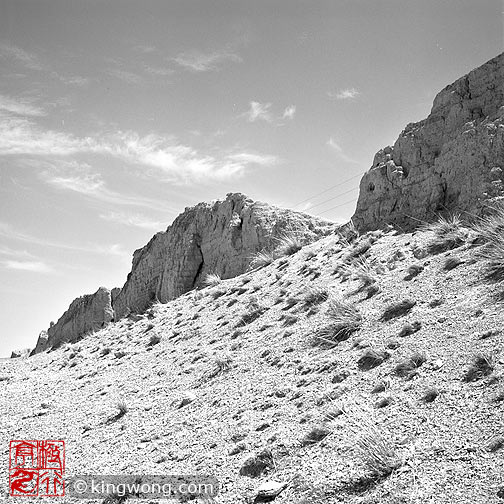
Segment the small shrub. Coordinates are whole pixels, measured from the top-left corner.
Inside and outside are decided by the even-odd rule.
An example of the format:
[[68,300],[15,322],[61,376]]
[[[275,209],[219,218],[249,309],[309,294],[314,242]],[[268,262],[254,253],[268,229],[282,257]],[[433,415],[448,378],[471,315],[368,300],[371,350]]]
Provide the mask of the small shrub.
[[357,364],[360,370],[367,371],[376,367],[380,365],[384,362],[390,357],[389,353],[383,350],[382,351],[378,351],[371,349],[367,349],[358,360]]
[[406,298],[405,300],[398,302],[392,304],[387,307],[381,317],[380,320],[384,321],[388,321],[394,318],[400,317],[405,315],[410,312],[412,308],[416,305],[416,301],[411,300]]
[[330,434],[331,434],[331,430],[324,426],[317,426],[312,429],[306,434],[301,442],[301,445],[304,446],[312,445],[319,442],[325,438]]
[[398,337],[405,337],[409,335],[413,334],[421,329],[421,323],[418,321],[416,321],[411,324],[408,323],[403,326],[398,334]]
[[397,452],[393,442],[384,435],[383,430],[367,421],[362,420],[357,426],[357,433],[356,448],[365,466],[374,476],[381,477],[387,476],[402,465],[402,461]]
[[498,435],[491,439],[487,446],[488,451],[493,453],[501,449],[504,445],[504,437],[500,435]]
[[380,409],[389,406],[392,402],[392,398],[389,396],[379,399],[375,404],[375,408]]
[[466,234],[465,230],[462,227],[462,222],[459,215],[453,215],[446,218],[445,217],[441,217],[435,222],[427,224],[421,227],[421,230],[430,234],[431,235],[427,246],[427,252],[433,254],[439,253],[459,247],[465,242]]
[[203,282],[205,286],[212,287],[219,285],[222,281],[221,276],[215,273],[210,273],[208,274],[207,274]]
[[308,292],[303,299],[303,303],[306,308],[310,308],[316,305],[323,303],[329,299],[329,292],[326,288],[314,287],[310,287]]
[[394,369],[394,373],[398,376],[403,377],[410,377],[413,372],[425,363],[427,359],[425,354],[417,352],[412,355],[411,357],[400,362],[396,365]]
[[260,317],[267,309],[263,307],[257,307],[255,308],[249,308],[249,310],[241,316],[236,326],[237,327],[242,327],[246,325],[250,324]]
[[448,271],[450,271],[458,266],[463,263],[463,261],[457,257],[453,257],[449,256],[451,257],[447,257],[443,265],[443,270]]
[[272,452],[267,448],[245,460],[242,466],[239,471],[240,475],[254,478],[262,475],[266,470],[275,468],[275,464]]
[[384,392],[386,390],[390,387],[390,382],[388,381],[382,380],[375,384],[375,385],[371,391],[373,394]]
[[161,341],[161,337],[157,335],[153,334],[150,338],[148,344],[148,346],[153,346],[157,344]]
[[420,264],[414,264],[410,266],[409,266],[407,270],[407,274],[403,279],[408,281],[420,274],[423,271],[424,267]]
[[277,239],[278,244],[275,249],[275,252],[278,257],[292,255],[297,252],[302,248],[303,244],[301,240],[294,232],[287,233],[289,234],[284,234]]
[[475,253],[476,257],[483,260],[487,276],[489,279],[497,281],[504,279],[504,206],[502,204],[493,209],[493,213],[490,215],[481,219],[476,225],[474,229],[479,239],[484,245]]
[[249,267],[252,269],[259,269],[266,266],[270,264],[275,260],[275,256],[274,252],[266,250],[262,250],[253,255],[250,262]]
[[430,388],[428,388],[423,395],[421,399],[422,402],[426,403],[430,403],[435,401],[439,394],[439,390],[434,387]]
[[231,369],[233,361],[231,355],[223,355],[214,357],[213,366],[203,374],[201,378],[201,382],[205,382],[212,378],[213,378]]
[[495,362],[493,356],[489,355],[481,354],[477,354],[473,359],[472,364],[466,372],[463,378],[463,381],[468,382],[473,382],[491,374],[493,371],[495,366]]

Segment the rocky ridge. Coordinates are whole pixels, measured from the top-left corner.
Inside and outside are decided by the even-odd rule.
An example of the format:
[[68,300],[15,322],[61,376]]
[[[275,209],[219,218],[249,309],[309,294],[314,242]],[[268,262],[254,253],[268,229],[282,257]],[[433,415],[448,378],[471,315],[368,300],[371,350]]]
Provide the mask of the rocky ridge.
[[387,223],[409,230],[423,221],[431,221],[436,214],[451,212],[483,213],[489,202],[504,195],[504,52],[444,88],[435,98],[431,112],[427,118],[419,122],[408,124],[393,146],[385,147],[376,154],[371,168],[366,172],[361,181],[358,201],[353,221],[360,230],[378,229]]
[[264,249],[271,249],[283,234],[293,234],[306,244],[333,231],[337,226],[332,222],[295,211],[280,208],[254,201],[240,193],[230,193],[225,199],[186,208],[165,231],[155,234],[148,244],[134,252],[131,270],[123,287],[110,290],[101,287],[96,293],[77,298],[55,324],[40,334],[33,354],[55,347],[66,341],[75,341],[86,334],[97,330],[114,320],[118,320],[133,313],[142,313],[155,301],[166,302],[202,285],[207,274],[214,273],[225,279],[234,277],[246,271],[252,255]]

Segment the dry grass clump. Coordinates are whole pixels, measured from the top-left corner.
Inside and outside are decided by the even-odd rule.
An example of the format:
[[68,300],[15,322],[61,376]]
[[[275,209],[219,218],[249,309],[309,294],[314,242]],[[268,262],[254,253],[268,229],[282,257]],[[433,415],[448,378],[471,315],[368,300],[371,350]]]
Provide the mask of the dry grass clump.
[[443,265],[443,270],[448,271],[450,271],[458,266],[463,263],[463,261],[457,257],[453,257],[451,256],[447,258],[446,259]]
[[233,360],[231,356],[227,354],[222,354],[224,355],[214,356],[213,363],[212,367],[205,372],[203,374],[200,381],[203,383],[225,372],[230,370],[232,366]]
[[400,362],[396,365],[394,369],[394,373],[398,376],[403,377],[411,377],[419,367],[426,362],[427,358],[425,353],[417,352],[407,359]]
[[462,225],[462,221],[459,214],[455,214],[444,218],[446,217],[440,217],[437,221],[421,226],[420,230],[429,233],[430,238],[426,248],[427,252],[433,254],[439,253],[459,247],[465,242],[466,236],[466,232]]
[[207,274],[203,282],[205,286],[212,287],[216,286],[220,284],[222,280],[220,276],[221,275],[219,275],[215,273],[211,273]]
[[439,394],[439,390],[435,387],[431,387],[426,390],[423,395],[421,399],[422,402],[427,403],[431,403],[435,401]]
[[275,249],[275,253],[277,257],[287,256],[292,255],[297,252],[301,249],[303,245],[303,241],[293,232],[289,232],[280,236],[277,240],[277,245]]
[[150,338],[148,344],[148,346],[153,346],[157,344],[161,341],[161,337],[153,334]]
[[262,250],[253,255],[250,262],[249,267],[252,269],[258,269],[266,266],[272,263],[275,259],[275,255],[273,251],[266,250]]
[[464,375],[463,381],[468,382],[473,382],[491,374],[495,367],[495,360],[493,355],[480,353],[474,356],[473,361],[471,365]]
[[415,305],[417,302],[409,299],[404,300],[399,302],[393,303],[386,308],[380,319],[382,321],[388,321],[394,318],[400,317],[408,313]]
[[259,304],[256,297],[252,296],[248,304],[246,313],[243,313],[235,327],[242,327],[249,324],[253,322],[261,316],[267,309],[267,308]]
[[501,205],[494,209],[492,214],[481,219],[473,228],[479,238],[484,244],[476,253],[476,257],[483,260],[488,278],[494,280],[499,281],[504,279],[504,205]]
[[379,427],[366,418],[365,419],[362,414],[360,418],[351,419],[350,429],[356,437],[355,446],[357,453],[360,457],[364,465],[371,473],[375,477],[381,478],[390,475],[393,471],[401,466],[403,462],[397,451],[394,442],[382,427]]
[[331,320],[330,324],[318,330],[315,335],[312,341],[315,346],[334,346],[339,342],[348,339],[350,335],[359,330],[363,321],[362,316],[357,308],[352,304],[336,298],[330,298],[328,302],[328,307],[327,314]]
[[380,365],[384,362],[390,357],[389,353],[383,350],[378,351],[373,349],[367,349],[358,360],[357,364],[360,370],[367,371],[376,367]]
[[310,308],[317,305],[322,303],[328,300],[330,295],[329,291],[325,288],[319,287],[309,287],[308,293],[304,296],[303,303],[306,308]]
[[331,434],[331,430],[324,426],[317,426],[313,428],[306,434],[301,442],[301,446],[307,446],[312,445],[319,442]]

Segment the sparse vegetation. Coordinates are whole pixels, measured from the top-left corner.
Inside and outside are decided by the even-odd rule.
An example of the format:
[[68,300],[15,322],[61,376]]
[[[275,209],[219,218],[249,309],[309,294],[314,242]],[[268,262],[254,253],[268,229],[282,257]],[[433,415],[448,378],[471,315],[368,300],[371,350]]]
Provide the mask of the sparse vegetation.
[[483,246],[476,251],[476,257],[484,261],[485,268],[487,276],[490,280],[500,281],[504,279],[504,204],[493,209],[492,214],[479,220],[474,229],[480,241],[483,242]]
[[473,382],[491,374],[493,372],[495,365],[495,360],[493,356],[488,354],[483,354],[481,353],[474,356],[472,364],[466,372],[463,378],[463,381],[468,382]]
[[379,351],[372,349],[367,349],[360,357],[357,362],[359,369],[363,371],[367,371],[376,367],[380,365],[390,357],[390,354],[384,350]]
[[302,247],[303,243],[301,239],[295,231],[291,231],[280,236],[277,240],[277,245],[275,249],[275,253],[277,257],[287,256],[292,255],[299,251]]
[[438,389],[434,387],[431,387],[426,390],[421,399],[423,403],[429,403],[434,402],[437,397],[438,397],[439,393]]
[[310,287],[308,292],[303,299],[303,303],[306,308],[310,308],[316,305],[323,303],[329,299],[329,292],[326,288],[318,287]]
[[410,312],[417,302],[409,299],[406,299],[399,302],[393,303],[388,306],[387,307],[381,317],[380,320],[384,321],[388,321],[394,318],[400,317],[405,315]]
[[157,344],[161,341],[161,337],[157,335],[153,334],[150,338],[148,344],[148,346],[153,346]]
[[249,267],[252,269],[258,269],[266,266],[272,263],[275,259],[275,255],[273,251],[266,250],[262,250],[253,255],[250,262]]
[[462,226],[462,221],[459,215],[455,214],[447,217],[441,217],[435,222],[426,224],[421,227],[421,231],[427,232],[430,236],[426,248],[427,252],[431,254],[436,254],[459,247],[464,243],[467,235],[466,231]]
[[208,274],[207,274],[203,282],[205,286],[212,287],[214,287],[218,285],[222,282],[221,276],[215,273],[210,273]]
[[313,428],[306,434],[301,442],[301,446],[307,446],[312,445],[319,442],[331,434],[331,430],[324,426],[317,426]]
[[421,365],[426,362],[427,358],[424,353],[417,352],[410,357],[398,363],[394,368],[394,372],[397,376],[410,378]]
[[460,258],[451,256],[447,257],[443,265],[443,270],[448,271],[450,271],[458,266],[463,262]]
[[387,476],[402,465],[402,461],[393,442],[383,428],[379,428],[368,420],[360,419],[353,421],[352,430],[357,437],[356,442],[356,449],[364,465],[371,473],[375,477],[383,477]]

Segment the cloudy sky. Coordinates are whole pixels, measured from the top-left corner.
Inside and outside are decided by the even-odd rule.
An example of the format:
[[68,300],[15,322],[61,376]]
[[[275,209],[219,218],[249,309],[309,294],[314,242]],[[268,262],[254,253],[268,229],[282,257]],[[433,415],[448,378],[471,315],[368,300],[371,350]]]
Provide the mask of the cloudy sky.
[[376,150],[393,142],[406,124],[427,116],[436,91],[503,50],[503,3],[499,0],[107,0],[1,0],[0,5],[0,313],[0,356],[8,356],[13,348],[34,347],[38,332],[57,319],[76,296],[96,291],[99,286],[121,286],[129,270],[133,251],[146,243],[153,233],[164,228],[187,206],[239,191],[259,200],[303,210],[332,219],[349,219],[354,209],[360,174],[370,166]]

